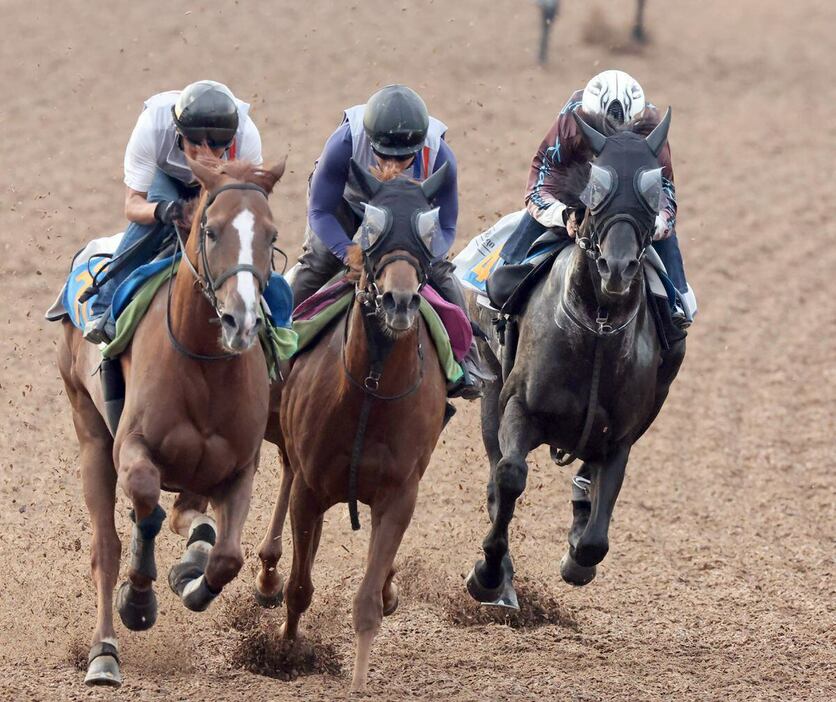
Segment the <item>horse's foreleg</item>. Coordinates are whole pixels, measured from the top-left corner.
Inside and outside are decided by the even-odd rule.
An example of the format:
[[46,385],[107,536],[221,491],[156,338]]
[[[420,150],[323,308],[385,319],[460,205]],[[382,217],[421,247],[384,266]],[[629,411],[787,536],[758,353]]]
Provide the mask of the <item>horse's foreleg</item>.
[[392,492],[389,499],[382,500],[372,506],[372,526],[366,572],[353,603],[353,621],[357,639],[357,649],[351,691],[360,691],[365,689],[367,678],[371,645],[385,613],[391,613],[393,595],[396,603],[397,594],[392,592],[393,563],[404,534],[410,522],[418,492],[418,481]]
[[[92,523],[91,563],[92,577],[97,591],[97,623],[92,639],[85,682],[89,685],[101,685],[120,686],[122,681],[119,665],[118,646],[113,624],[112,604],[113,592],[118,577],[121,547],[114,522],[116,481],[116,475],[112,460],[112,442],[104,424],[96,413],[95,419],[101,424],[103,431],[100,438],[81,438],[81,467],[84,495]],[[81,418],[74,416],[78,430]]]
[[[480,602],[516,607],[516,599],[511,582],[513,575],[513,568],[508,552],[508,528],[514,513],[516,501],[525,489],[527,474],[526,458],[529,452],[541,442],[539,430],[530,423],[520,397],[512,396],[506,404],[499,432],[499,444],[502,457],[492,471],[488,488],[489,500],[489,510],[493,512],[492,526],[483,543],[485,559],[478,562],[467,580],[468,592]],[[490,495],[494,496],[495,505],[490,504]]]
[[293,556],[291,569],[286,590],[286,601],[287,619],[282,628],[282,636],[288,640],[297,637],[300,617],[310,605],[314,590],[311,574],[314,560],[319,544],[323,520],[323,511],[315,494],[305,484],[301,477],[293,482],[290,489],[290,512],[293,541]]
[[[486,344],[482,346],[485,362],[492,373],[496,376],[496,380],[486,383],[483,396],[481,400],[481,427],[483,443],[488,457],[492,474],[502,456],[499,443],[499,430],[501,417],[499,399],[502,386],[502,370],[499,363]],[[491,489],[492,481],[489,485],[488,503],[491,521],[495,515],[492,509],[493,499]]]
[[157,616],[157,603],[152,584],[157,578],[154,548],[156,537],[160,530],[166,514],[159,504],[160,492],[160,474],[145,445],[140,441],[131,437],[126,440],[119,449],[119,462],[118,469],[119,479],[126,494],[133,504],[131,519],[133,523],[131,546],[131,561],[127,579],[117,592],[116,605],[123,623],[130,630],[144,630],[153,626]]
[[283,551],[282,546],[283,529],[287,514],[294,475],[292,469],[283,460],[283,470],[280,490],[268,529],[257,551],[261,562],[261,567],[256,579],[256,599],[263,607],[275,607],[281,604],[283,597],[283,579],[276,567]]
[[568,535],[568,540],[570,548],[560,561],[560,573],[565,582],[577,586],[584,586],[593,580],[596,574],[595,566],[587,567],[582,566],[575,562],[572,556],[572,551],[577,545],[589,521],[591,509],[590,490],[591,482],[590,478],[593,469],[590,463],[584,462],[572,480],[572,500],[573,522]]
[[608,531],[613,509],[622,484],[630,449],[630,445],[623,445],[616,448],[606,461],[592,464],[591,509],[587,525],[573,549],[570,545],[569,553],[575,562],[583,567],[591,567],[602,561],[608,550]]

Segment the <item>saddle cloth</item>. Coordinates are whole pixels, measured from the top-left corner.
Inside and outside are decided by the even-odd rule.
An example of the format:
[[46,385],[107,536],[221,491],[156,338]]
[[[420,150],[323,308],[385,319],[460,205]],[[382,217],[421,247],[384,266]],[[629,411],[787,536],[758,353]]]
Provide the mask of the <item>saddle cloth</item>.
[[[450,382],[457,382],[462,376],[463,372],[459,363],[467,353],[472,342],[473,334],[470,323],[462,309],[444,300],[431,286],[425,286],[421,292],[420,310],[437,350],[442,369]],[[354,284],[341,277],[323,288],[298,306],[293,313],[293,326],[298,338],[298,353],[311,346],[321,333],[350,306],[354,298]]]

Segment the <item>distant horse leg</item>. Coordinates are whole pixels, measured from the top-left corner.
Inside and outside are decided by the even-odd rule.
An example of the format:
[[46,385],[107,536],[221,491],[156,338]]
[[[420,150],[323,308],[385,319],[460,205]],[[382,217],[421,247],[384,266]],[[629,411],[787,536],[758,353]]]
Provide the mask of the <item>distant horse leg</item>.
[[256,579],[255,598],[262,607],[277,607],[282,603],[283,595],[283,579],[276,567],[283,551],[282,542],[283,530],[289,505],[290,494],[294,476],[292,471],[287,464],[283,463],[281,486],[268,529],[259,547],[258,553],[261,563],[261,567]]
[[516,597],[511,584],[513,568],[508,551],[508,527],[513,516],[516,501],[525,489],[527,474],[526,458],[530,450],[540,443],[540,433],[529,421],[522,402],[516,395],[508,400],[504,411],[499,433],[499,439],[502,456],[491,475],[487,493],[495,496],[494,516],[491,529],[483,542],[484,559],[477,563],[467,580],[468,592],[480,602],[517,608]]
[[[573,523],[568,536],[569,547],[574,549],[587,526],[589,520],[591,509],[590,491],[592,467],[590,463],[584,462],[573,480],[572,492]],[[560,563],[560,570],[563,580],[569,584],[577,586],[584,586],[593,580],[596,574],[595,566],[589,567],[584,567],[575,562],[570,551],[566,552]]]
[[115,526],[116,474],[112,460],[112,441],[108,430],[89,397],[76,391],[67,383],[67,390],[73,406],[73,418],[80,445],[81,470],[84,496],[92,523],[91,558],[91,571],[97,594],[97,623],[92,638],[85,683],[92,685],[120,686],[122,681],[119,665],[118,645],[113,625],[112,604],[113,591],[118,577],[121,546]]
[[592,474],[592,503],[588,522],[575,547],[570,547],[569,552],[573,559],[582,567],[591,567],[602,561],[608,551],[608,531],[613,509],[622,484],[630,449],[630,445],[623,445],[616,448],[607,461],[594,464]]
[[188,538],[192,526],[194,521],[206,513],[209,501],[207,497],[183,490],[176,497],[169,520],[169,527],[172,532],[181,536]]
[[644,24],[643,20],[644,18],[645,0],[637,0],[636,13],[636,18],[632,33],[634,40],[640,43],[646,42],[647,36],[644,30]]
[[418,481],[399,490],[393,491],[385,499],[372,505],[372,524],[366,572],[354,600],[353,611],[353,621],[357,639],[357,649],[351,691],[363,691],[366,686],[371,646],[385,612],[384,591],[393,576],[393,563],[404,534],[410,522],[418,492]]
[[131,562],[127,579],[117,591],[116,604],[123,624],[130,630],[144,630],[153,626],[157,616],[157,600],[152,586],[157,576],[154,550],[155,540],[165,518],[165,511],[159,506],[160,490],[160,474],[146,446],[138,440],[130,436],[119,449],[119,479],[125,492],[133,504],[131,519],[133,523],[131,546]]
[[311,574],[314,560],[319,544],[323,520],[323,511],[314,493],[305,485],[303,479],[294,480],[291,487],[290,512],[293,541],[293,556],[291,569],[286,589],[286,599],[287,619],[281,630],[282,636],[286,639],[294,639],[298,634],[299,620],[310,604],[314,590]]

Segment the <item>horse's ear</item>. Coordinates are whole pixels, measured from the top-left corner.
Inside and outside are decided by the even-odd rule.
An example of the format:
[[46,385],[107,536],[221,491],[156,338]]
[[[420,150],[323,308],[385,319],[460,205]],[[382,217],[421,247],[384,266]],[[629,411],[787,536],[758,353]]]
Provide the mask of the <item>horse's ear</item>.
[[440,168],[427,179],[421,183],[421,188],[424,195],[428,201],[432,201],[440,190],[446,180],[449,169],[449,163],[445,162]]
[[601,154],[606,142],[606,137],[591,126],[580,116],[576,109],[572,114],[582,133],[586,142],[596,157]]
[[276,183],[281,179],[286,167],[287,155],[285,155],[279,163],[268,169],[261,169],[257,171],[258,184],[269,194],[273,191]]
[[667,140],[671,119],[671,109],[669,106],[662,120],[646,138],[646,140],[654,156],[658,156]]
[[379,191],[383,184],[364,168],[352,157],[350,161],[350,166],[351,170],[359,182],[362,189],[369,199],[373,198],[375,194]]
[[186,160],[192,172],[206,191],[211,191],[215,189],[223,176],[219,169],[220,161],[209,155],[209,157],[202,154],[196,159],[192,159],[186,156]]

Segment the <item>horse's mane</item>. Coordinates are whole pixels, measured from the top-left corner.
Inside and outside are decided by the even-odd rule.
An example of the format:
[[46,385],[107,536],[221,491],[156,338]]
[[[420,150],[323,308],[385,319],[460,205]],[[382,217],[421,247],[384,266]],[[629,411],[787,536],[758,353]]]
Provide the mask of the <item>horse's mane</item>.
[[382,182],[390,181],[399,178],[403,178],[413,182],[417,182],[405,175],[405,169],[403,169],[396,162],[385,160],[380,167],[372,167],[370,170],[371,174],[378,180]]

